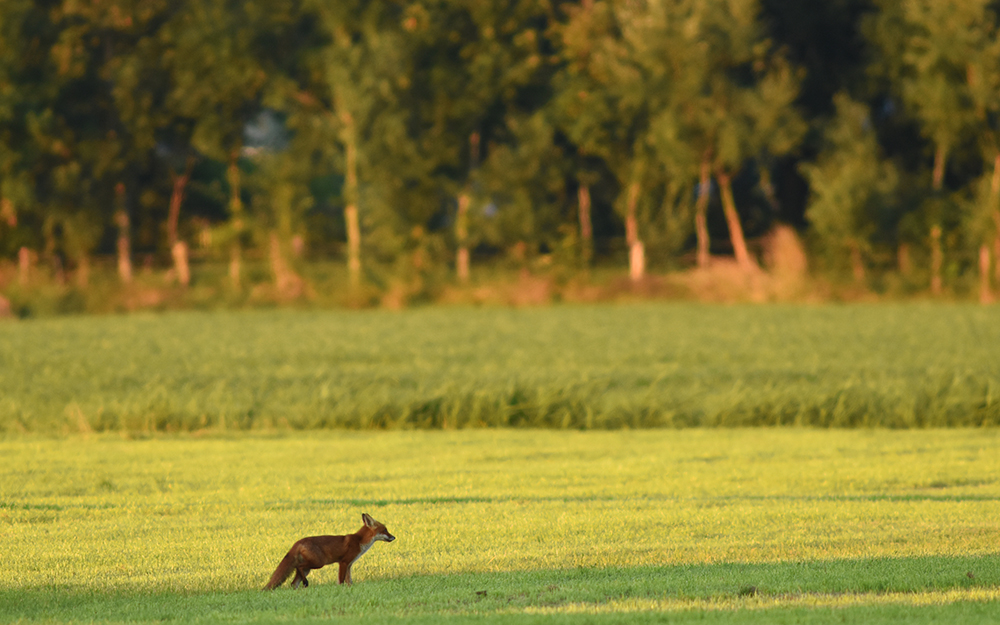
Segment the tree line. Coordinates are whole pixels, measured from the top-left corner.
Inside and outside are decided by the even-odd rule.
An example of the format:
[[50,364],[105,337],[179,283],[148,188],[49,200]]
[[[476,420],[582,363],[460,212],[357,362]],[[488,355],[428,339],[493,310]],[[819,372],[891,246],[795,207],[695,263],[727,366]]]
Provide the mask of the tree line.
[[297,267],[303,258],[342,260],[351,289],[381,274],[412,276],[444,271],[460,284],[468,281],[476,258],[542,259],[578,271],[600,262],[626,262],[631,279],[642,280],[647,267],[708,266],[721,254],[749,272],[758,264],[752,241],[781,221],[805,233],[815,266],[863,284],[887,272],[935,294],[964,283],[986,300],[1000,274],[1000,47],[995,2],[980,0],[550,0],[105,0],[6,0],[0,7],[0,256],[24,276],[33,266],[85,289],[95,257],[115,257],[121,281],[131,281],[133,257],[143,253],[186,286],[192,257],[226,263],[231,286],[246,284],[245,258],[267,258],[278,290],[293,296],[304,288]]

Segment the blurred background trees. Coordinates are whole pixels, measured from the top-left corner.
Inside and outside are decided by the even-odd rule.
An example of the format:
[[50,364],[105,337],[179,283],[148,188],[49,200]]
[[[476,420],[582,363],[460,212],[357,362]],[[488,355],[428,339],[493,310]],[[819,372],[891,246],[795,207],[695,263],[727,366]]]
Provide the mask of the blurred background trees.
[[807,240],[814,273],[866,289],[991,297],[1000,276],[1000,58],[995,2],[985,0],[826,0],[807,7],[790,0],[397,0],[125,1],[9,0],[0,5],[0,291],[11,295],[47,284],[63,292],[104,293],[148,274],[181,294],[204,290],[208,297],[316,298],[363,302],[393,292],[404,301],[429,297],[448,284],[465,285],[498,267],[585,280],[593,269],[618,267],[639,283],[652,271],[711,267],[714,258],[729,257],[746,274],[757,272],[769,230],[790,224]]

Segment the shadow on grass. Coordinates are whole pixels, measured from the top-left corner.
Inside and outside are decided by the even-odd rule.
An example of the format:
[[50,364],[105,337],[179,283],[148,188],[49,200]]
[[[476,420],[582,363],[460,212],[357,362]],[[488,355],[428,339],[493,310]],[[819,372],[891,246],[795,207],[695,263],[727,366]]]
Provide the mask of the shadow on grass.
[[[397,623],[526,622],[589,622],[612,623],[683,622],[771,623],[828,622],[834,614],[851,622],[931,622],[938,620],[971,623],[1000,620],[1000,553],[980,556],[879,559],[754,564],[730,563],[654,567],[470,573],[360,581],[350,588],[322,582],[302,590],[203,592],[194,590],[134,592],[109,592],[72,586],[72,579],[61,585],[0,589],[0,621],[83,622],[306,622],[341,618],[353,621]],[[854,604],[803,606],[795,597],[835,598],[862,595]],[[929,594],[944,599],[925,606],[913,605],[905,599]],[[891,596],[900,600],[878,601]]]

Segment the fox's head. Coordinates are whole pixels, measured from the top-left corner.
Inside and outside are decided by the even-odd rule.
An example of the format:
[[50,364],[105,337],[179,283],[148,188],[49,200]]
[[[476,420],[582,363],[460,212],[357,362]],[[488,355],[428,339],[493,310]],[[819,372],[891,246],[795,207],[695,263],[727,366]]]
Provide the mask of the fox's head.
[[395,536],[389,533],[385,525],[377,521],[365,512],[362,516],[365,526],[374,530],[374,540],[380,540],[388,542],[391,542],[395,540]]

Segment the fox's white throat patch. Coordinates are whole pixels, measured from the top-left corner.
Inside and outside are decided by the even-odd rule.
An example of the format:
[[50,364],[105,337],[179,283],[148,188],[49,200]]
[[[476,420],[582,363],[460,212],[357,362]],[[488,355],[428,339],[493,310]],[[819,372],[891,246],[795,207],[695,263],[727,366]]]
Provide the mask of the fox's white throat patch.
[[360,550],[357,556],[352,560],[351,565],[355,562],[369,550],[374,543],[376,539],[374,537],[372,540],[366,543],[362,543],[360,546]]

